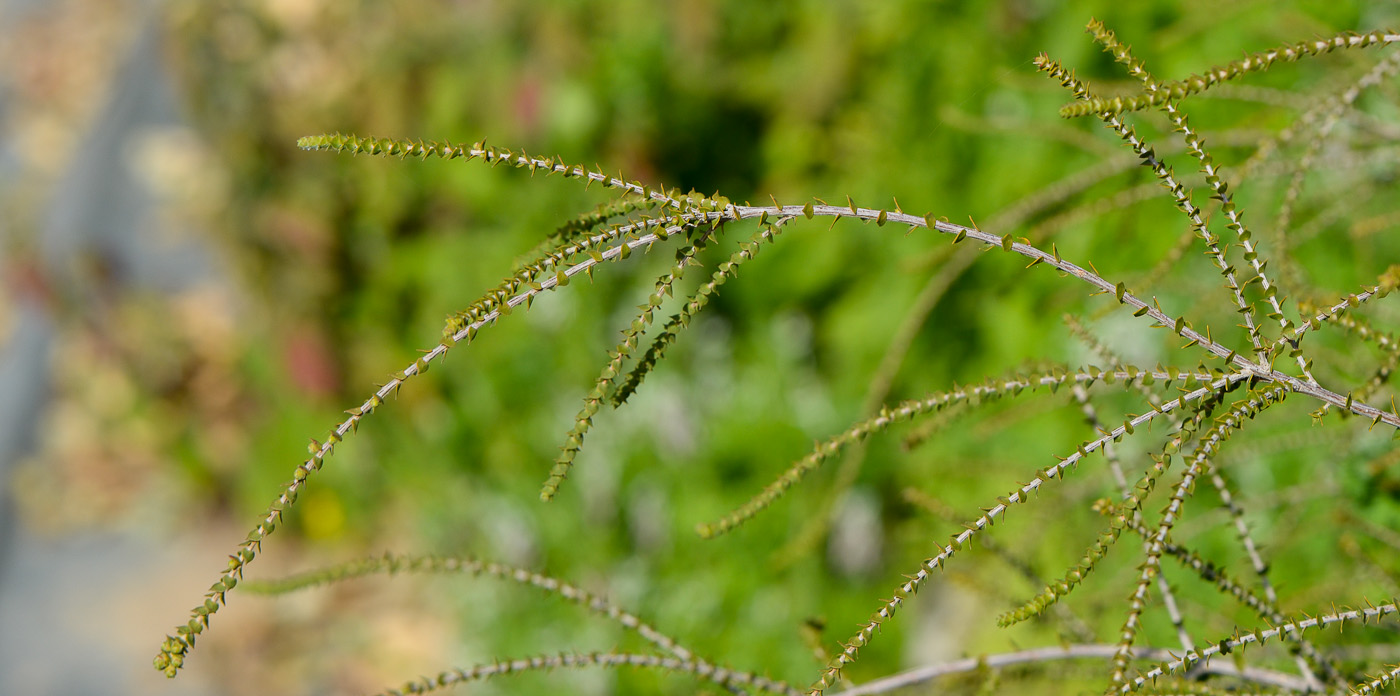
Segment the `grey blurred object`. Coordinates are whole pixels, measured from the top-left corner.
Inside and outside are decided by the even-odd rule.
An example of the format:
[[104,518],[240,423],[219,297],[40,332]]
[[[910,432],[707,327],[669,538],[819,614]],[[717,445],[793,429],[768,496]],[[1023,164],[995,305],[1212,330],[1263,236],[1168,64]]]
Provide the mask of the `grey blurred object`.
[[[17,295],[12,329],[0,352],[0,456],[0,694],[148,694],[155,683],[167,694],[217,694],[197,678],[168,684],[150,666],[148,652],[153,654],[162,634],[139,620],[168,583],[159,574],[179,562],[180,548],[117,528],[44,538],[24,528],[15,517],[10,486],[15,465],[36,448],[50,398],[50,363],[55,345],[55,319],[41,298]],[[81,312],[97,312],[114,295],[134,288],[167,292],[205,281],[218,271],[194,234],[172,234],[131,163],[136,141],[154,129],[178,127],[180,118],[170,76],[163,62],[157,2],[130,2],[141,28],[114,76],[110,94],[47,201],[35,247],[46,282]],[[0,27],[17,27],[19,18],[50,10],[43,1],[0,0]],[[22,177],[14,144],[0,142],[0,186],[11,186]],[[103,272],[95,279],[75,258],[96,258]],[[0,90],[0,122],[15,108],[5,92]],[[13,235],[13,216],[0,217],[0,234]],[[94,588],[91,577],[101,572],[106,590]],[[179,610],[166,610],[158,622],[179,615]]]

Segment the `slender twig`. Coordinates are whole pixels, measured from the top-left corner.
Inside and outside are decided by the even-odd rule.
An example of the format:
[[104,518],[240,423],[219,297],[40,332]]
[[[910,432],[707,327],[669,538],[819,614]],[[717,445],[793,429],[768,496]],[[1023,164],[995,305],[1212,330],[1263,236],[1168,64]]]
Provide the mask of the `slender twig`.
[[[912,669],[837,692],[832,692],[832,696],[869,696],[886,693],[924,683],[948,675],[970,672],[984,667],[999,668],[1021,664],[1037,664],[1055,661],[1100,659],[1112,657],[1117,648],[1112,645],[1071,645],[1030,649],[1008,653],[989,655]],[[1303,680],[1283,673],[1255,668],[1241,669],[1231,664],[1212,664],[1204,672],[1239,678],[1253,683],[1296,691],[1305,691],[1308,685]],[[1134,648],[1133,653],[1136,659],[1162,661],[1171,659],[1171,651],[1159,648]]]

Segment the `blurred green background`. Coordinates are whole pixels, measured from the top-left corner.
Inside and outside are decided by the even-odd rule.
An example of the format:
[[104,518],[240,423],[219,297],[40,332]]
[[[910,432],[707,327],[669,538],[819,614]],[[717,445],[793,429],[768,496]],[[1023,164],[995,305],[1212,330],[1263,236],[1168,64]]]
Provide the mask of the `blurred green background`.
[[[1124,205],[1150,177],[1134,166],[1038,206],[1023,202],[1073,173],[1130,157],[1095,121],[1057,118],[1067,94],[1030,64],[1044,50],[1109,91],[1133,87],[1082,30],[1091,16],[1104,20],[1162,77],[1179,77],[1287,41],[1400,24],[1396,5],[1344,2],[741,3],[737,2],[172,2],[113,9],[77,0],[15,11],[6,46],[9,93],[5,296],[13,308],[28,302],[53,322],[50,390],[37,435],[9,472],[14,525],[50,544],[108,528],[178,555],[119,572],[130,592],[163,588],[140,622],[154,631],[115,630],[147,663],[306,452],[351,407],[438,340],[444,317],[470,303],[560,223],[609,199],[606,190],[474,163],[357,158],[296,150],[297,137],[327,132],[491,143],[741,201],[799,203],[812,197],[949,217],[1050,244],[1112,278],[1139,278],[1174,248],[1187,227],[1161,195]],[[820,472],[737,533],[704,542],[692,530],[737,506],[812,448],[877,406],[1037,364],[1101,362],[1064,329],[1061,313],[1091,314],[1108,304],[1071,282],[1003,255],[961,258],[930,233],[820,220],[795,224],[729,283],[625,409],[601,414],[559,499],[540,504],[537,490],[605,356],[672,255],[660,250],[549,296],[452,353],[340,445],[249,574],[263,576],[384,551],[473,555],[551,573],[617,601],[712,660],[807,685],[829,652],[959,526],[907,502],[909,488],[940,500],[963,521],[1093,434],[1064,395],[998,403],[946,419],[929,444],[907,449],[896,432]],[[184,677],[215,694],[371,692],[441,668],[564,650],[645,649],[635,637],[554,597],[480,578],[402,578],[358,582],[271,601],[235,595],[191,657]],[[1394,594],[1394,555],[1363,524],[1394,526],[1399,482],[1383,439],[1351,424],[1308,430],[1308,404],[1289,404],[1240,447],[1238,479],[1291,612]],[[50,255],[44,231],[63,201],[64,166],[80,168],[124,51],[140,36],[154,37],[180,120],[125,137],[118,151],[160,206],[153,219],[210,259],[193,278],[154,289],[101,244]],[[1396,85],[1392,78],[1343,122],[1295,207],[1295,273],[1324,297],[1353,290],[1397,259],[1394,206]],[[998,630],[993,616],[1038,589],[980,548],[931,584],[850,671],[858,681],[965,655],[1088,639],[1059,618]],[[1374,63],[1379,53],[1355,51],[1278,69],[1190,110],[1228,165]],[[996,527],[998,542],[1049,578],[1077,560],[1101,524],[1088,505],[1115,490],[1099,459]],[[472,688],[491,693],[693,692],[691,680],[652,672],[584,670],[504,679]],[[1244,346],[1216,274],[1193,247],[1169,278],[1144,292]],[[1116,631],[1135,569],[1128,545],[1068,605],[1100,641]],[[1135,362],[1192,365],[1200,358],[1116,315],[1092,324],[1102,340]],[[1251,617],[1169,568],[1199,638],[1218,638]],[[1274,220],[1303,139],[1275,157],[1239,195],[1256,225]],[[1244,575],[1232,537],[1206,491],[1179,536]],[[1340,338],[1325,344],[1329,379],[1364,381],[1377,359]],[[1141,405],[1108,391],[1098,406],[1111,425]],[[122,678],[136,694],[171,688],[153,671]],[[1143,643],[1175,648],[1170,625],[1154,615]],[[17,336],[20,309],[0,313],[0,335]],[[1150,138],[1167,130],[1157,115],[1135,119]],[[116,568],[74,570],[99,588]],[[733,251],[721,244],[704,257],[711,268]],[[104,606],[131,596],[102,589]]]

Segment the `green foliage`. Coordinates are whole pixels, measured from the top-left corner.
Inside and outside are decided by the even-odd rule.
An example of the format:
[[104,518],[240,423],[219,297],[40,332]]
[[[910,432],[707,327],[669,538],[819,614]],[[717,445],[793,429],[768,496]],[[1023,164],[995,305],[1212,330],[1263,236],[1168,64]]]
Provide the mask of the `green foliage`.
[[[1391,448],[1368,432],[1400,429],[1400,411],[1382,406],[1400,350],[1381,299],[1400,286],[1399,243],[1375,234],[1341,292],[1314,279],[1334,271],[1278,229],[1251,233],[1242,209],[1318,210],[1303,190],[1309,172],[1344,191],[1373,190],[1392,229],[1395,153],[1383,150],[1397,114],[1361,112],[1358,95],[1393,71],[1384,57],[1359,81],[1336,58],[1400,42],[1395,31],[1348,34],[1268,50],[1180,81],[1162,81],[1103,23],[1093,21],[1092,38],[1142,86],[1139,96],[1107,97],[1045,53],[1032,63],[1077,100],[1063,115],[1097,115],[1129,153],[1061,157],[1072,175],[1027,194],[1035,160],[1054,157],[1039,144],[978,152],[994,161],[973,172],[965,190],[1026,195],[982,226],[904,210],[814,199],[766,205],[669,188],[500,147],[334,134],[300,138],[302,149],[388,157],[477,161],[621,190],[621,197],[565,221],[535,219],[520,199],[500,198],[482,214],[555,231],[514,262],[509,276],[448,317],[439,341],[353,407],[309,452],[187,619],[162,645],[154,666],[173,677],[233,591],[281,592],[393,571],[485,573],[560,595],[638,633],[658,653],[579,651],[445,671],[387,693],[418,693],[499,674],[567,667],[647,667],[713,682],[731,690],[796,691],[764,670],[803,680],[808,692],[880,693],[963,669],[907,672],[884,644],[917,642],[908,625],[940,621],[904,611],[940,571],[994,594],[1022,593],[976,548],[980,542],[1037,584],[1030,599],[977,607],[973,615],[1020,631],[1003,640],[959,635],[961,652],[992,653],[971,665],[981,689],[1006,684],[1005,664],[1110,656],[1112,665],[1090,678],[1107,690],[1231,688],[1247,681],[1292,689],[1383,688],[1396,674],[1340,650],[1376,642],[1374,633],[1313,630],[1355,623],[1393,625],[1394,602],[1373,606],[1364,597],[1396,594],[1394,564],[1373,564],[1385,581],[1359,587],[1345,581],[1355,565],[1329,557],[1324,580],[1305,577],[1319,562],[1303,523],[1287,533],[1265,500],[1320,478],[1346,481]],[[732,510],[699,527],[700,537],[752,538],[714,551],[685,542],[672,561],[647,560],[674,619],[706,592],[719,599],[675,639],[582,589],[531,570],[446,556],[384,556],[281,581],[243,582],[265,539],[294,518],[293,506],[333,453],[399,393],[434,389],[421,375],[450,352],[529,373],[560,365],[597,374],[566,429],[549,416],[560,451],[547,473],[530,464],[540,453],[524,438],[470,451],[483,470],[539,473],[554,538],[549,561],[585,573],[579,522],[588,513],[585,473],[625,456],[624,477],[666,487],[677,528]],[[1316,104],[1290,94],[1302,117],[1216,150],[1185,114],[1240,78],[1292,69],[1279,62],[1324,63]],[[626,451],[608,443],[595,418],[634,411],[676,363],[697,392],[721,397],[664,426],[700,428],[695,454]],[[895,551],[863,572],[841,570],[855,495],[898,496],[924,508],[956,510],[961,527],[950,533],[922,519],[907,523]],[[787,361],[819,374],[834,397],[798,402],[761,359],[781,360],[787,330],[755,331],[776,304],[803,308],[815,354]],[[479,485],[490,477],[433,463],[454,447],[412,436],[417,410],[379,430],[404,434],[383,452],[410,460],[387,475],[405,496],[460,476]],[[575,298],[576,328],[608,327],[631,316],[597,369],[592,342],[535,347],[518,326],[541,314],[545,294]],[[1340,452],[1283,455],[1225,466],[1228,454],[1277,441],[1259,421],[1301,434],[1314,422],[1342,432]],[[1343,165],[1339,153],[1310,144],[1299,162],[1273,156],[1312,128],[1341,139],[1339,150],[1381,150],[1384,174]],[[806,655],[791,611],[851,617],[875,610],[840,644],[816,627],[818,647]],[[1373,507],[1342,497],[1316,501],[1309,525],[1341,509],[1392,527],[1400,517],[1391,501]],[[1108,312],[1113,321],[1068,320],[1083,349],[1044,327],[1067,307],[1080,316]],[[454,367],[439,371],[443,403],[479,398]],[[503,197],[509,187],[444,168],[424,173]],[[755,416],[835,403],[796,428]],[[517,395],[493,395],[502,405],[494,423],[529,419]],[[774,461],[796,461],[740,505],[734,491],[754,489]],[[908,134],[895,127],[886,145],[852,144],[861,156],[878,158]],[[1213,502],[1225,512],[1187,531],[1188,512]],[[1124,530],[1142,542],[1135,568],[1122,566]],[[536,397],[571,392],[551,376],[528,384]],[[1066,641],[1059,653],[1009,650],[1011,643]],[[806,142],[800,131],[767,144],[786,165],[796,160],[784,138]],[[1278,563],[1294,563],[1292,595],[1277,595]],[[894,453],[879,436],[902,428],[910,451]],[[635,286],[618,269],[624,262],[656,277]],[[1121,175],[1139,164],[1147,183],[1140,194]],[[1016,675],[1018,687],[1037,675],[1059,685],[1075,672]],[[782,542],[776,562],[754,574],[754,560]],[[859,531],[882,540],[894,522],[881,519]],[[906,573],[887,599],[872,599],[900,568]],[[1201,246],[1204,264],[1177,238],[1184,228]],[[804,455],[788,452],[799,434],[818,440]],[[1277,637],[1291,647],[1284,657],[1257,648]],[[686,279],[688,269],[714,263],[706,283]],[[667,243],[677,248],[664,265],[646,253]],[[474,429],[472,408],[454,405],[461,428]],[[708,323],[711,313],[733,328],[728,342]],[[933,273],[923,290],[897,272]],[[1089,429],[1058,408],[1068,395]],[[1169,581],[1163,565],[1169,555],[1185,569]],[[1266,164],[1279,166],[1285,187],[1271,186]],[[927,184],[912,168],[898,173],[914,188]],[[855,193],[891,183],[876,172]],[[1166,161],[1176,155],[1196,173],[1181,175]],[[535,183],[551,203],[573,198]],[[706,350],[732,351],[743,358],[706,359]],[[1266,562],[1256,539],[1266,533],[1273,558]],[[820,484],[823,465],[841,460],[840,469]],[[1237,668],[1208,663],[1216,655],[1232,655]],[[1087,133],[1060,130],[1065,141],[1084,142]],[[751,235],[737,245],[728,238],[736,227]],[[1087,466],[1100,453],[1109,471]],[[1181,144],[1152,146],[1173,133]],[[958,163],[953,151],[931,161]]]

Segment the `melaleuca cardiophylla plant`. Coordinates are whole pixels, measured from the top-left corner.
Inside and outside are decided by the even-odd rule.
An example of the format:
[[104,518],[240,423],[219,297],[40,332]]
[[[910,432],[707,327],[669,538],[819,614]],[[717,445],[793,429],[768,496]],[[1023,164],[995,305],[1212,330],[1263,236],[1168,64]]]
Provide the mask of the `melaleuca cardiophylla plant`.
[[[913,440],[929,438],[970,409],[1013,398],[1067,401],[1083,411],[1090,433],[1071,451],[1047,452],[971,517],[883,600],[871,600],[873,615],[826,656],[826,665],[807,680],[809,694],[831,689],[921,587],[980,543],[998,546],[996,527],[1013,507],[1054,506],[1058,484],[1080,476],[1103,480],[1105,496],[1093,506],[1105,518],[1101,534],[1082,552],[1057,554],[1069,567],[1042,582],[1043,591],[1007,609],[997,622],[1012,625],[1044,615],[1071,621],[1075,589],[1113,579],[1094,572],[1106,557],[1137,555],[1138,568],[1127,581],[1116,630],[1104,635],[1080,621],[1077,642],[1060,648],[989,656],[982,666],[1072,657],[1108,659],[1102,677],[1110,691],[1193,690],[1241,679],[1283,688],[1369,691],[1387,686],[1400,671],[1374,663],[1358,667],[1337,657],[1338,632],[1320,629],[1391,619],[1396,603],[1340,594],[1299,607],[1270,582],[1269,545],[1256,540],[1245,515],[1251,496],[1230,483],[1228,464],[1243,432],[1280,417],[1293,431],[1315,424],[1344,431],[1336,442],[1361,441],[1364,430],[1400,428],[1388,383],[1400,355],[1395,336],[1375,323],[1373,307],[1400,283],[1400,266],[1340,294],[1311,287],[1303,260],[1289,254],[1308,225],[1297,214],[1307,172],[1338,164],[1327,143],[1352,127],[1358,99],[1397,73],[1396,31],[1348,34],[1282,46],[1179,80],[1159,80],[1105,26],[1090,23],[1092,37],[1138,86],[1132,95],[1106,96],[1046,55],[1034,64],[1072,97],[1061,116],[1098,119],[1152,179],[1143,189],[1175,205],[1186,235],[1158,267],[1136,277],[1114,277],[1060,251],[1044,229],[1022,230],[1011,212],[983,226],[956,224],[938,215],[820,200],[756,205],[653,185],[497,146],[330,135],[303,138],[302,148],[370,155],[475,160],[618,190],[621,197],[563,224],[502,282],[446,321],[440,342],[380,386],[319,441],[244,541],[187,622],[163,643],[154,666],[173,677],[232,591],[278,593],[378,572],[469,572],[519,582],[579,603],[637,633],[656,649],[650,653],[574,653],[451,670],[390,692],[419,692],[496,674],[564,666],[648,667],[680,672],[736,690],[798,691],[784,682],[719,666],[635,616],[559,579],[473,559],[384,556],[280,581],[243,583],[244,572],[335,448],[407,383],[499,321],[529,310],[534,300],[643,254],[671,253],[673,260],[605,360],[566,434],[540,493],[547,500],[559,495],[598,418],[625,405],[714,296],[756,255],[788,231],[848,218],[904,232],[942,235],[956,248],[1014,255],[1024,260],[1027,274],[1051,272],[1123,316],[1137,336],[1164,336],[1180,359],[1166,365],[1133,364],[1078,318],[1067,322],[1095,357],[1090,365],[1043,365],[887,405],[825,440],[732,512],[698,526],[701,536],[720,537],[767,510],[803,478],[869,439],[908,422]],[[1335,52],[1381,49],[1370,70],[1317,97],[1285,130],[1255,141],[1245,162],[1224,168],[1184,109],[1243,76]],[[1255,618],[1227,633],[1201,633],[1212,617],[1188,614],[1163,568],[1176,564],[1196,584],[1246,608]],[[1223,507],[1236,548],[1213,559],[1178,535],[1179,523],[1204,491]],[[1210,263],[1213,286],[1197,307],[1159,301],[1153,289],[1197,251]],[[1237,192],[1279,170],[1286,185],[1278,208],[1245,221]],[[1294,663],[1290,669],[1245,667],[1261,643],[1283,642]],[[1176,645],[1146,645],[1142,627],[1160,614],[1176,629]],[[1054,205],[1082,190],[1084,182],[1066,180],[1026,207]],[[864,684],[859,693],[877,693],[921,678],[907,673]],[[1138,133],[1136,121],[1172,131],[1156,146]],[[727,259],[711,269],[699,268],[707,249],[728,249]],[[936,511],[948,509],[925,492],[908,491],[908,499]],[[1124,415],[1111,415],[1112,394],[1138,405]],[[1275,155],[1299,142],[1304,153],[1280,165]],[[1307,403],[1300,427],[1297,414],[1282,403]],[[698,287],[683,276],[705,273]],[[925,680],[954,669],[924,671]]]

